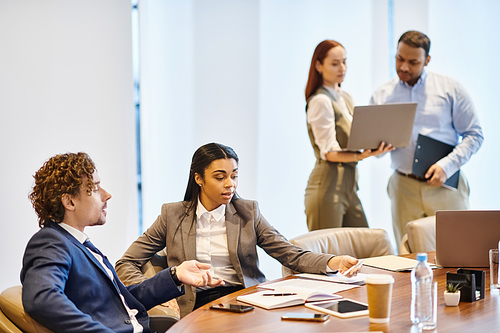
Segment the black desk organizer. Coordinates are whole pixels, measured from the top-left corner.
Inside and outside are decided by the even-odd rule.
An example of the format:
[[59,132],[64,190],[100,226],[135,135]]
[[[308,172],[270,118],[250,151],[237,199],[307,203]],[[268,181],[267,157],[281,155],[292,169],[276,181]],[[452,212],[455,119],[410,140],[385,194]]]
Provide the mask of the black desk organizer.
[[485,278],[486,272],[477,270],[463,269],[459,268],[456,273],[447,272],[447,283],[460,284],[461,289],[460,290],[461,294],[460,299],[461,302],[472,302],[485,298]]

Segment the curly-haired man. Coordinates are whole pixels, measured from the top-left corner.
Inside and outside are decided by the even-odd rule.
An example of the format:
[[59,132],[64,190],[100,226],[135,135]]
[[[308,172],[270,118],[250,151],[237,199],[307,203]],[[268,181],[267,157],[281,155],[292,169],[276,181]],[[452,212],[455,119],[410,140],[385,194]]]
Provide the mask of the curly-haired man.
[[106,221],[106,207],[111,195],[101,187],[101,182],[94,163],[86,153],[68,153],[51,157],[34,175],[35,184],[29,197],[37,214],[41,229],[29,241],[24,255],[21,276],[23,287],[22,297],[24,308],[36,321],[55,332],[150,332],[147,309],[185,293],[183,283],[195,286],[216,286],[222,284],[221,280],[212,280],[208,269],[211,266],[193,261],[162,271],[154,277],[139,284],[126,287],[120,282],[112,266],[107,259],[89,240],[83,229],[88,226],[103,225]]

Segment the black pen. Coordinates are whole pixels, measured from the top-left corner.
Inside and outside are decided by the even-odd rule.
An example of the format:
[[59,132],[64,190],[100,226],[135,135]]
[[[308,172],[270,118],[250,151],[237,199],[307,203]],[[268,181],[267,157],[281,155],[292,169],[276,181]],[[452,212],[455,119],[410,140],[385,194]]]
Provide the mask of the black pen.
[[266,294],[262,294],[262,296],[286,296],[297,295],[297,293],[264,293]]

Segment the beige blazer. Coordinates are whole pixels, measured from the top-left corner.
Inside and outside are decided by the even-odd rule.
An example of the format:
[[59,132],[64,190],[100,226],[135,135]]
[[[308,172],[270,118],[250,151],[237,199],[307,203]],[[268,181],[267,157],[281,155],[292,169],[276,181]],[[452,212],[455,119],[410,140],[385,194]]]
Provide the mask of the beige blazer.
[[[333,256],[328,254],[318,254],[306,251],[292,244],[272,226],[267,221],[261,214],[256,201],[240,199],[234,199],[226,206],[226,225],[229,256],[241,283],[245,287],[249,287],[265,281],[265,276],[258,266],[257,245],[282,264],[296,271],[312,273],[326,273],[327,262]],[[166,248],[168,266],[176,266],[187,260],[196,260],[196,215],[194,211],[188,211],[186,202],[163,204],[161,214],[150,228],[132,244],[116,265],[116,271],[122,282],[126,285],[141,283],[145,278],[141,271],[141,267],[157,252]],[[195,303],[196,287],[185,286],[185,295],[177,298],[182,317],[192,311]]]

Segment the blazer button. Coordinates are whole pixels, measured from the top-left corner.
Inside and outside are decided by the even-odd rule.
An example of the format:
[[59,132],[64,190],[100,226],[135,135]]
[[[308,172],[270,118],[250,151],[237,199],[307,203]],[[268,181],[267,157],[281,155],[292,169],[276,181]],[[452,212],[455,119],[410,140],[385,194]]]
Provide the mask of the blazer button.
[[128,319],[123,322],[126,324],[131,324],[131,321]]

